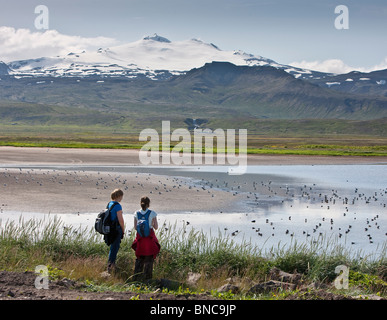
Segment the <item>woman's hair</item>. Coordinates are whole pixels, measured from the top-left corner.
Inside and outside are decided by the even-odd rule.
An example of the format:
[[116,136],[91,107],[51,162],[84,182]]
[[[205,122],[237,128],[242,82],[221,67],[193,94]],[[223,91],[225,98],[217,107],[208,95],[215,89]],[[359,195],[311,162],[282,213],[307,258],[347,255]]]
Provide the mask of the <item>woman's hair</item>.
[[118,199],[119,197],[123,196],[123,191],[120,189],[115,189],[111,194],[111,199],[114,200]]
[[150,203],[150,199],[146,196],[142,196],[144,197],[141,197],[141,202],[140,200],[141,208],[144,210],[149,207]]

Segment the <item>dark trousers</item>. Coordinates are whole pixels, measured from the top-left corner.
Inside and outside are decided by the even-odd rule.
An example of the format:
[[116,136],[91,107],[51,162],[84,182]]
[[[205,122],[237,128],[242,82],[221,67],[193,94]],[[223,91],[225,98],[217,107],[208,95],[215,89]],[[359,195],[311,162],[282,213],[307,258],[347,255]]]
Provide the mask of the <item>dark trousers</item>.
[[150,256],[143,256],[137,257],[136,262],[135,260],[134,280],[136,281],[147,280],[152,279],[153,268],[153,264],[154,260],[152,255]]
[[114,266],[116,261],[117,254],[119,250],[122,237],[122,230],[120,226],[117,229],[117,235],[113,241],[110,245],[110,247],[108,259],[108,266]]

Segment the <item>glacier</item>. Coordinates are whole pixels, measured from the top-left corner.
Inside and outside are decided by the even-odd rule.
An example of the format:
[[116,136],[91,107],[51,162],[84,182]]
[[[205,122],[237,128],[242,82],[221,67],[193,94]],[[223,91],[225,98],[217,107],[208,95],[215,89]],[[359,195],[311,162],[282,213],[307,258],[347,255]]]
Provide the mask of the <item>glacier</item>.
[[177,75],[184,74],[188,71],[214,61],[229,62],[239,66],[271,66],[285,71],[300,78],[322,76],[326,74],[280,64],[270,59],[257,55],[249,54],[240,50],[224,51],[212,43],[206,43],[199,39],[193,39],[181,41],[172,41],[157,34],[150,36],[145,36],[140,40],[108,48],[100,48],[94,51],[70,52],[66,55],[53,57],[43,57],[36,59],[21,60],[8,63],[8,74],[19,78],[24,77],[120,77],[131,78],[144,77],[154,80],[165,80]]

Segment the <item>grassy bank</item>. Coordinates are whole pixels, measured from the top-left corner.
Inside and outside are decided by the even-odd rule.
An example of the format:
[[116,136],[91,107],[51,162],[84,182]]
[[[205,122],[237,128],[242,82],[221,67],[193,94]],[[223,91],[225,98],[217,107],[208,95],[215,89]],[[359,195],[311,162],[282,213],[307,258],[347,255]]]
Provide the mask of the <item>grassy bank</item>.
[[[0,131],[0,146],[31,147],[82,148],[116,148],[125,149],[132,148],[139,149],[146,143],[139,140],[140,132],[146,128],[152,128],[160,134],[159,140],[161,144],[162,123],[158,109],[157,115],[151,116],[147,113],[139,118],[131,114],[125,117],[120,112],[97,117],[98,112],[94,110],[72,109],[73,114],[65,108],[57,106],[46,109],[41,106],[37,109],[44,114],[37,116],[34,106],[5,104],[0,101]],[[246,129],[248,133],[247,144],[249,154],[321,155],[334,156],[387,156],[387,119],[361,121],[338,119],[313,119],[295,120],[240,118],[233,116],[228,118],[212,115],[210,119],[205,119],[204,127],[212,130],[223,128],[225,132],[229,129],[235,129],[237,135],[240,128]],[[186,118],[181,116],[176,116],[169,118],[172,132],[178,128],[190,129],[192,144],[193,142],[193,132],[186,122]],[[175,145],[180,142],[171,142],[171,149]]]
[[[383,144],[363,144],[368,142],[357,141],[350,145],[345,140],[340,144],[311,144],[307,138],[303,142],[301,138],[295,141],[290,141],[286,138],[281,139],[277,138],[274,142],[269,139],[262,139],[258,142],[250,137],[248,143],[247,154],[268,154],[291,155],[326,156],[387,156],[387,145]],[[10,138],[0,137],[0,146],[29,147],[62,148],[84,148],[107,149],[140,149],[144,146],[145,142],[136,141],[135,137],[126,140],[123,138],[112,139],[106,138],[95,139],[77,138],[72,139],[40,137],[27,137]],[[218,149],[213,148],[209,151],[216,154]],[[199,152],[192,145],[191,152]],[[237,147],[234,152],[239,155],[239,150]],[[171,151],[176,144],[171,144],[170,149]],[[202,153],[206,152],[206,148],[202,148]],[[227,149],[222,152],[226,153]],[[381,142],[386,144],[386,141]]]
[[[347,293],[387,295],[387,258],[385,253],[375,259],[354,254],[330,241],[324,239],[320,242],[304,244],[293,243],[289,248],[279,247],[264,252],[258,247],[248,242],[240,244],[230,238],[218,234],[211,236],[195,230],[176,226],[161,227],[157,233],[162,248],[154,268],[154,279],[164,278],[173,280],[180,285],[174,290],[168,290],[171,294],[207,291],[219,298],[242,298],[279,299],[295,292],[284,291],[252,296],[247,294],[248,284],[266,281],[270,270],[275,267],[287,272],[301,272],[305,284],[316,282],[331,284],[336,277],[335,267],[339,265],[347,265],[350,269],[349,281],[350,287]],[[54,278],[66,277],[87,282],[89,290],[99,291],[108,290],[129,290],[148,291],[154,288],[132,283],[135,256],[131,246],[134,235],[129,235],[123,238],[117,261],[118,272],[114,276],[106,278],[101,274],[106,268],[108,249],[101,236],[91,229],[82,229],[64,225],[58,218],[51,218],[47,220],[20,220],[15,222],[1,221],[0,228],[0,270],[17,271],[34,270],[37,265],[45,265],[49,267],[50,275]],[[230,277],[237,279],[243,290],[236,295],[230,293],[222,294],[215,291]],[[186,285],[186,280],[189,272],[201,273],[201,278],[195,286]]]

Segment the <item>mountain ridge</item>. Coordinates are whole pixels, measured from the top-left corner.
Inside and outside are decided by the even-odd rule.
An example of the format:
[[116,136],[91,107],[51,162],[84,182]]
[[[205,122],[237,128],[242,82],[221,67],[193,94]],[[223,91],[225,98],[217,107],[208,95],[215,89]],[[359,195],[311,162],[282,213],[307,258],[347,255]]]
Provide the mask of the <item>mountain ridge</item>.
[[358,94],[365,94],[371,96],[378,96],[387,97],[387,69],[383,70],[380,70],[369,72],[370,73],[354,71],[344,74],[330,76],[329,78],[325,79],[315,79],[309,80],[313,83],[317,84],[322,87],[328,87],[334,90],[338,91],[351,93]]
[[247,106],[252,117],[279,118],[281,113],[286,114],[290,118],[302,118],[302,114],[306,118],[355,118],[361,114],[365,117],[374,117],[378,118],[387,116],[387,98],[371,98],[366,96],[334,91],[311,82],[295,78],[283,70],[268,66],[257,67],[239,66],[222,62],[214,62],[197,69],[193,69],[184,75],[178,77],[179,82],[178,86],[182,85],[200,93],[197,95],[208,94],[218,95],[219,100],[213,102],[221,105],[238,106],[238,110],[243,111]]
[[387,98],[340,92],[294,77],[285,71],[271,66],[238,66],[228,62],[212,62],[181,75],[175,75],[164,81],[153,81],[146,77],[133,79],[109,77],[103,78],[61,78],[49,77],[41,78],[3,79],[0,83],[0,100],[7,100],[99,110],[129,114],[143,113],[152,117],[219,118],[270,119],[340,119],[367,120],[387,117]]
[[9,73],[9,68],[7,64],[2,61],[0,61],[0,76],[3,75],[8,75]]

